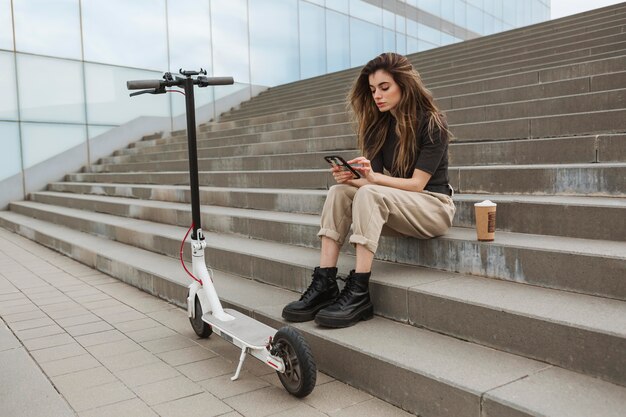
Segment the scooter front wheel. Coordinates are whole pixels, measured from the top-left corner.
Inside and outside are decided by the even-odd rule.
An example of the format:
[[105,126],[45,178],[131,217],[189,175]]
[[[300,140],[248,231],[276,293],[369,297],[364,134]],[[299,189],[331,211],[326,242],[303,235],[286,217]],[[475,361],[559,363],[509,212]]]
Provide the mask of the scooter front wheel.
[[196,295],[194,302],[194,317],[190,317],[189,319],[192,327],[197,336],[201,338],[208,338],[212,333],[212,329],[210,325],[202,320],[203,311],[202,310],[201,303]]
[[285,373],[277,372],[279,378],[282,384],[289,393],[297,397],[301,398],[310,394],[314,388],[316,383],[317,369],[309,346],[303,336],[296,330],[292,327],[286,326],[278,330],[274,337],[273,342],[277,356],[283,359],[285,366]]

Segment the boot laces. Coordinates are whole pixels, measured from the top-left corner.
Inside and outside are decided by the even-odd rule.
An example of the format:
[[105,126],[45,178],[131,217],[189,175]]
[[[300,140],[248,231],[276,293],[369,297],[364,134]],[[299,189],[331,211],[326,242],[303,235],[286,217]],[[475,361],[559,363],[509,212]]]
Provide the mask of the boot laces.
[[316,275],[314,274],[312,275],[313,279],[311,283],[307,289],[303,294],[300,299],[302,301],[306,301],[316,293],[314,292],[318,292],[321,290],[322,282],[324,278],[320,277],[316,277]]
[[353,278],[349,276],[345,278],[337,278],[345,282],[345,284],[338,297],[335,302],[343,306],[349,301],[354,292],[358,292],[359,288],[357,284]]

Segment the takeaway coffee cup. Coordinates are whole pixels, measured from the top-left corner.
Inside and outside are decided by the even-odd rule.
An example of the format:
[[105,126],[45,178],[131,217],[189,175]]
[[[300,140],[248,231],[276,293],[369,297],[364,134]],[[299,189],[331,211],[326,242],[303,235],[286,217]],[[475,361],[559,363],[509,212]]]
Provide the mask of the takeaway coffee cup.
[[477,239],[480,241],[494,241],[495,235],[496,209],[497,205],[489,200],[486,200],[479,203],[475,203],[475,211],[476,223]]

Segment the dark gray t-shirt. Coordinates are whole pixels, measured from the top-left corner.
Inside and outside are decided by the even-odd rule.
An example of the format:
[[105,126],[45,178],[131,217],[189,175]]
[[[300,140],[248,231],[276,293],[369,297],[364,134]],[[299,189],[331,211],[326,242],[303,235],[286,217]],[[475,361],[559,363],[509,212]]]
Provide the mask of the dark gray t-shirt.
[[[427,127],[426,123],[422,123],[419,129],[417,137],[418,155],[413,165],[415,169],[424,171],[432,175],[425,189],[432,188],[432,191],[448,193],[445,191],[439,191],[441,186],[447,187],[448,183],[448,144],[447,135],[436,128],[432,136],[432,141],[427,131]],[[376,172],[382,173],[384,168],[393,176],[407,178],[412,177],[414,170],[411,170],[403,175],[393,172],[393,166],[396,155],[396,147],[398,143],[398,138],[395,132],[395,119],[390,116],[390,123],[387,137],[380,151],[371,159],[372,169]]]

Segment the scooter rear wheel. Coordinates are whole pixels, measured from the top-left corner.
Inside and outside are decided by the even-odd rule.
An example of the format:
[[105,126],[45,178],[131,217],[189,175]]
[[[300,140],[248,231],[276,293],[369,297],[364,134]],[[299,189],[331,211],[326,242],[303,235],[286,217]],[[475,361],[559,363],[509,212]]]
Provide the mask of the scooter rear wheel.
[[273,342],[278,356],[282,358],[285,364],[285,373],[277,372],[279,379],[286,390],[291,394],[300,398],[304,397],[311,393],[315,386],[317,370],[310,348],[301,334],[292,327],[286,326],[278,330],[274,337]]
[[212,333],[212,329],[210,325],[202,320],[203,311],[202,310],[201,303],[196,295],[194,303],[194,307],[195,317],[190,317],[189,319],[192,327],[197,336],[201,338],[208,338]]

